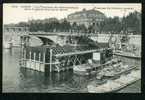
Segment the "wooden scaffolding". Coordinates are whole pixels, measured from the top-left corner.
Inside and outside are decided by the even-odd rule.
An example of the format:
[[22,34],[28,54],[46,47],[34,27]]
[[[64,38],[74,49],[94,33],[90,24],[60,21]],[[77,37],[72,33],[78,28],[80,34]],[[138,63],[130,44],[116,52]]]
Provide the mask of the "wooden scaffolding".
[[23,35],[25,36],[21,36],[21,50],[20,65],[23,67],[31,69],[42,72],[47,72],[49,73],[55,71],[59,72],[62,71],[63,71],[74,68],[73,67],[73,66],[82,64],[87,63],[88,59],[91,59],[93,53],[98,52],[102,53],[104,52],[106,48],[97,48],[91,47],[83,48],[67,46],[58,46],[60,45],[50,46],[45,45],[32,47],[29,44],[30,36],[32,35]]

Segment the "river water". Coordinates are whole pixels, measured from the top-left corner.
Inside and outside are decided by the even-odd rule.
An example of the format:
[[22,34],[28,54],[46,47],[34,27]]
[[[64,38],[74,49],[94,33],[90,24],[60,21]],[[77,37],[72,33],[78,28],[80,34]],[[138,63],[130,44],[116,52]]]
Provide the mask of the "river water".
[[[22,68],[19,65],[19,61],[20,49],[18,48],[12,48],[11,50],[5,49],[3,49],[3,82],[2,86],[3,88],[3,92],[25,92],[29,93],[33,92],[52,93],[50,92],[65,93],[86,93],[87,91],[86,87],[87,85],[90,81],[95,79],[95,77],[93,76],[81,76],[73,74],[73,71],[68,71],[57,73],[50,74],[49,76],[48,76],[43,73]],[[140,93],[141,91],[141,81],[137,81],[137,82],[117,92],[125,93],[132,92]],[[140,62],[138,61],[134,61],[132,62],[128,61],[126,62],[131,62],[128,64],[135,64],[139,65]],[[126,59],[124,60],[126,61]]]

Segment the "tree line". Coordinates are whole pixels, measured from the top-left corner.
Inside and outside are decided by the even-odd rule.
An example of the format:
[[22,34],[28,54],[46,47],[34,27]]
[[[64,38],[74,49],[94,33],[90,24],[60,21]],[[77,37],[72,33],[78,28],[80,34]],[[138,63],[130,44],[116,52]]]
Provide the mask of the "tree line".
[[72,23],[72,24],[65,19],[64,20],[60,22],[59,20],[55,18],[55,19],[51,21],[45,22],[45,20],[33,20],[29,22],[21,22],[16,25],[17,26],[24,26],[29,27],[29,31],[34,32],[40,31],[49,32],[72,32],[89,33],[112,33],[116,34],[120,33],[124,34],[129,33],[137,34],[141,34],[141,13],[140,13],[136,11],[129,13],[128,15],[121,18],[120,18],[117,16],[116,16],[112,18],[110,17],[105,19],[105,20],[98,24],[93,23],[87,27],[84,24],[78,25],[77,22]]

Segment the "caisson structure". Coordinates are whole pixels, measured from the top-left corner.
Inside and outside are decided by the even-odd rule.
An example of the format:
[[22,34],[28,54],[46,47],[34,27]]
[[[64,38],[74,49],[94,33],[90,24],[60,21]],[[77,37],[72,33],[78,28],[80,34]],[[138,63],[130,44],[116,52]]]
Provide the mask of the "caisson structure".
[[[29,35],[25,35],[21,36],[21,46],[22,50],[21,61],[21,66],[24,67],[39,71],[44,72],[51,72],[56,71],[58,72],[66,70],[71,69],[76,65],[80,65],[88,63],[89,58],[90,59],[95,62],[99,64],[102,64],[111,59],[112,55],[112,50],[108,48],[110,46],[107,44],[103,46],[102,44],[101,44],[90,39],[89,37],[93,35],[95,36],[95,34],[75,34],[59,33],[55,34],[55,33],[50,34],[46,33],[38,33],[32,32],[34,33],[29,33]],[[32,46],[28,45],[30,44],[29,42],[32,36],[35,36],[39,38],[42,42],[42,44],[38,46]]]

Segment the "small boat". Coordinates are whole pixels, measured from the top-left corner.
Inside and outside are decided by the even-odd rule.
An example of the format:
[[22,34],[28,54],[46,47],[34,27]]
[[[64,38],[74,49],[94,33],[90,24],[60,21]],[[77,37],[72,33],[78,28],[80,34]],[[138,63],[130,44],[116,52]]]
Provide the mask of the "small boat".
[[100,76],[96,78],[105,78],[103,77],[107,78],[118,77],[120,72],[125,68],[122,67],[123,65],[121,61],[118,61],[114,62],[113,60],[112,64],[107,67],[102,69],[97,75],[98,76]]
[[115,92],[127,86],[128,85],[132,84],[132,83],[136,82],[136,81],[141,79],[141,74],[140,76],[141,72],[139,71],[132,71],[130,74],[126,75],[121,75],[120,78],[113,80],[109,80],[105,83],[100,85],[95,85],[89,84],[87,87],[89,93],[102,93]]
[[76,74],[83,75],[87,75],[90,74],[86,71],[92,67],[90,66],[89,66],[86,64],[81,64],[83,65],[78,65],[73,67],[73,72]]

